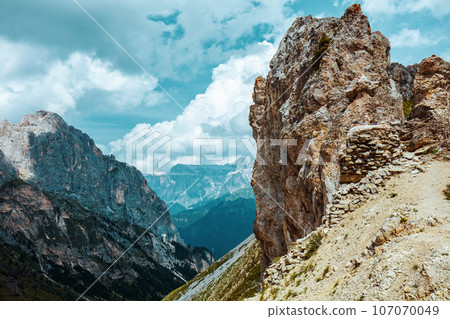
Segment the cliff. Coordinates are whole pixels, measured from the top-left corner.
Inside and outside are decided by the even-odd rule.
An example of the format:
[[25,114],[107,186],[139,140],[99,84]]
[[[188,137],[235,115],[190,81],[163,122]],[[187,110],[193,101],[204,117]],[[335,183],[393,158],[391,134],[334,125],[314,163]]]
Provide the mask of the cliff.
[[[444,154],[448,151],[448,94],[449,90],[448,63],[436,57],[426,59],[416,66],[405,67],[390,63],[390,41],[379,32],[372,32],[367,17],[362,14],[359,4],[349,7],[341,18],[316,19],[309,16],[296,19],[282,40],[278,50],[270,63],[270,70],[267,76],[256,79],[249,119],[258,147],[252,182],[257,204],[257,215],[254,225],[254,232],[261,245],[263,253],[262,264],[264,270],[275,258],[286,254],[291,244],[310,233],[329,219],[335,193],[366,178],[370,179],[380,169],[396,163],[405,149],[414,150],[426,146],[434,148]],[[377,184],[370,183],[372,189],[376,192]]]
[[165,204],[149,187],[142,174],[134,168],[119,162],[110,156],[104,156],[87,135],[65,123],[63,119],[54,113],[40,111],[33,115],[27,115],[18,124],[10,124],[5,120],[0,125],[0,234],[2,249],[0,264],[0,275],[4,281],[10,283],[2,292],[2,299],[75,299],[123,253],[146,228],[155,223],[143,237],[127,253],[85,296],[90,299],[120,299],[160,300],[163,296],[189,279],[213,261],[211,253],[205,249],[186,247],[173,224]]

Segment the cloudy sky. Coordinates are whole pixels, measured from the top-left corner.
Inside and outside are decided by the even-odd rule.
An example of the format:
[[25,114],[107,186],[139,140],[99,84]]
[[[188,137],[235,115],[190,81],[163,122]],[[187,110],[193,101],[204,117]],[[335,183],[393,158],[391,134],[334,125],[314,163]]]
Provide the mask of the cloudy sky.
[[[192,162],[192,138],[210,138],[223,137],[239,139],[251,136],[247,120],[254,77],[267,74],[268,64],[282,36],[296,17],[310,14],[316,17],[340,16],[353,1],[343,0],[316,1],[296,0],[226,0],[157,1],[149,0],[75,0],[1,0],[0,8],[0,117],[15,123],[25,114],[41,109],[57,112],[71,124],[89,134],[106,153],[113,153],[124,161],[125,139],[144,129],[151,129],[169,137],[175,162]],[[407,64],[413,64],[430,55],[435,54],[450,60],[450,0],[366,0],[361,2],[374,30],[378,30],[390,38],[392,60]],[[238,144],[238,155],[245,153],[248,148]]]

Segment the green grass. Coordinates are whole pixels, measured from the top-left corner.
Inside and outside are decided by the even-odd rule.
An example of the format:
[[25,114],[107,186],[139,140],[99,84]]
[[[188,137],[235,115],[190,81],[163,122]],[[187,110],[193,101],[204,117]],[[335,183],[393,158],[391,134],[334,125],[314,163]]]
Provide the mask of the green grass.
[[207,276],[212,273],[223,264],[233,256],[231,254],[227,254],[216,262],[212,264],[212,265],[201,272],[195,277],[187,283],[184,285],[169,293],[163,300],[164,301],[169,301],[176,300],[179,296],[187,291],[193,283],[198,282],[205,278]]
[[279,288],[277,287],[271,287],[270,289],[270,293],[272,297],[276,298],[277,294],[278,294]]
[[316,235],[312,235],[307,250],[305,254],[305,258],[308,259],[312,257],[316,252],[320,246],[323,238],[321,234],[314,234]]
[[325,276],[329,271],[330,267],[328,265],[324,270],[322,276],[325,277]]

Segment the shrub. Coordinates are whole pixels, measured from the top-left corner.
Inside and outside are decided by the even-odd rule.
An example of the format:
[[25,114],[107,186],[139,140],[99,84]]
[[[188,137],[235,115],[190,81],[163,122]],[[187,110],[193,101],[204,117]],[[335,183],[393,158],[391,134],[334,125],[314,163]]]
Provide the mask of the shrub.
[[322,238],[323,238],[321,234],[316,234],[311,237],[308,248],[305,254],[305,258],[308,259],[312,257],[316,252],[320,246],[321,244]]
[[402,105],[403,107],[403,113],[405,117],[405,118],[409,118],[409,117],[411,114],[411,112],[413,104],[413,100],[411,98],[410,100],[404,101]]
[[420,154],[425,155],[429,154],[436,155],[439,151],[439,150],[434,148],[428,148],[425,150]]
[[314,72],[315,72],[319,69],[322,58],[322,56],[331,45],[332,43],[332,38],[328,38],[326,34],[323,32],[320,39],[319,40],[318,47],[315,51],[314,53],[313,60],[312,60],[314,64],[313,67]]
[[450,200],[450,184],[449,184],[445,187],[448,187],[443,191],[444,193],[444,197],[445,195],[446,200]]
[[322,276],[324,277],[329,271],[329,266],[326,266],[326,267],[323,272]]

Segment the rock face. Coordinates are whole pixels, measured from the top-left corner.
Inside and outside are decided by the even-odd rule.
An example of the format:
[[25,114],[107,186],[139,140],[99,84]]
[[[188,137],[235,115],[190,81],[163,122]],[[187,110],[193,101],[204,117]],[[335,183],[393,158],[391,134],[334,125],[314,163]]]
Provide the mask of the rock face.
[[[41,190],[70,197],[77,201],[87,209],[97,211],[114,220],[126,218],[130,221],[143,227],[148,227],[158,216],[158,212],[166,210],[166,206],[149,187],[141,173],[136,169],[118,161],[109,156],[104,156],[87,135],[65,123],[63,119],[56,114],[41,111],[33,115],[27,115],[17,124],[11,124],[5,121],[0,124],[0,147],[4,152],[6,160],[17,168],[19,175],[22,179],[35,185]],[[170,240],[181,241],[178,235],[171,223],[169,214],[165,214],[155,228],[155,232],[159,237],[165,232]]]
[[11,164],[10,164],[5,161],[5,157],[2,151],[0,149],[0,185],[6,182],[15,178],[16,178],[16,173],[14,168],[13,168]]
[[[104,156],[87,135],[68,125],[57,114],[41,111],[33,115],[27,115],[17,125],[3,121],[0,126],[0,236],[2,248],[0,263],[0,276],[7,282],[14,282],[12,295],[0,296],[4,299],[22,298],[27,299],[69,299],[78,297],[112,262],[122,254],[145,229],[154,223],[147,233],[85,296],[91,299],[149,299],[158,300],[211,263],[213,259],[209,251],[201,248],[192,249],[185,246],[172,222],[166,206],[148,186],[142,174],[134,168],[119,162],[110,156]],[[27,286],[35,279],[43,285],[34,294]],[[14,273],[23,273],[22,279],[18,280]],[[12,257],[17,255],[20,264]]]
[[[250,121],[254,137],[258,142],[258,157],[264,161],[257,161],[254,166],[252,185],[257,199],[257,216],[254,226],[255,235],[261,243],[264,254],[263,267],[268,264],[276,257],[284,254],[290,243],[304,236],[320,225],[328,200],[327,194],[331,194],[340,183],[340,159],[346,147],[350,130],[356,126],[400,124],[403,119],[401,108],[401,97],[388,73],[390,43],[380,32],[372,32],[367,18],[362,14],[359,5],[354,5],[340,18],[317,19],[310,17],[297,18],[283,39],[277,52],[270,63],[271,70],[265,79],[259,78],[255,82],[254,104],[250,109]],[[295,145],[286,145],[286,161],[284,165],[280,147],[274,147],[274,140],[291,139]],[[321,51],[326,53],[320,58]]]
[[[341,18],[316,19],[309,16],[296,19],[281,42],[278,50],[270,63],[270,70],[266,78],[258,77],[255,81],[253,97],[254,103],[250,108],[249,120],[258,146],[252,181],[257,203],[257,215],[254,225],[254,233],[261,244],[263,253],[262,264],[263,269],[272,262],[274,258],[285,254],[290,244],[299,238],[303,237],[321,225],[326,208],[341,183],[358,182],[368,174],[396,160],[404,147],[414,139],[418,139],[417,134],[427,135],[430,130],[436,130],[441,139],[449,141],[443,126],[449,118],[444,116],[449,109],[443,98],[448,95],[448,63],[437,57],[426,59],[416,66],[404,67],[398,64],[390,64],[390,42],[379,32],[372,32],[367,17],[362,14],[359,4],[349,7]],[[407,123],[403,110],[405,101],[412,100],[411,118]],[[433,117],[439,125],[429,125],[422,114]],[[421,133],[413,131],[418,126],[422,127]]]
[[403,95],[404,100],[412,100],[411,114],[410,119],[407,124],[407,133],[406,137],[408,150],[413,151],[427,144],[436,143],[441,147],[449,149],[450,131],[450,63],[436,56],[432,56],[423,60],[415,67],[403,68],[411,73],[409,77],[414,79],[408,82],[406,90],[414,92],[412,97]]

